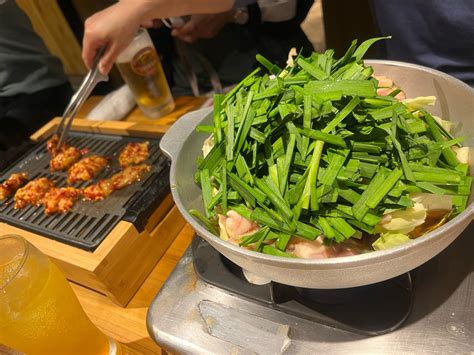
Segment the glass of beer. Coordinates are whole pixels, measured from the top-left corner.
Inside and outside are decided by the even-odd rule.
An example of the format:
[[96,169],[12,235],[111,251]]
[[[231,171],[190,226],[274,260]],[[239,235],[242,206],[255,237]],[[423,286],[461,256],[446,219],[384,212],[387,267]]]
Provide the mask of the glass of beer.
[[74,292],[64,276],[51,260],[23,238],[15,235],[0,236],[0,343],[15,350],[28,354],[115,354],[120,353],[119,345],[110,339],[94,326],[83,310]]
[[117,57],[116,64],[122,77],[131,90],[140,109],[150,118],[158,118],[171,112],[175,106],[173,98],[157,52],[149,35],[146,29],[140,28],[132,43]]

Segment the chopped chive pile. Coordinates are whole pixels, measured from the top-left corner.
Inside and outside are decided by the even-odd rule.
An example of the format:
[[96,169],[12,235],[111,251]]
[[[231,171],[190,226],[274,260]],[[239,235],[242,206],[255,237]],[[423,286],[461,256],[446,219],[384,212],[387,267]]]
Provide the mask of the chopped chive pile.
[[[212,132],[214,144],[210,152],[199,160],[195,180],[201,185],[204,205],[203,214],[193,209],[192,214],[215,234],[218,216],[232,210],[259,225],[259,230],[240,239],[240,245],[268,254],[291,257],[287,247],[292,237],[313,240],[323,234],[325,243],[341,243],[351,238],[361,239],[362,233],[370,236],[386,211],[407,209],[414,205],[408,194],[418,192],[452,196],[452,217],[465,210],[472,183],[466,164],[460,164],[452,147],[460,145],[462,138],[455,139],[422,107],[415,110],[397,99],[398,88],[385,97],[377,94],[378,81],[372,77],[373,69],[363,63],[362,58],[371,44],[386,38],[374,38],[357,46],[355,40],[342,59],[334,59],[334,51],[328,50],[324,53],[314,53],[309,57],[297,56],[292,66],[281,69],[262,56],[256,56],[261,68],[254,71],[226,95],[215,95]],[[210,125],[197,128],[202,132],[210,132]]]

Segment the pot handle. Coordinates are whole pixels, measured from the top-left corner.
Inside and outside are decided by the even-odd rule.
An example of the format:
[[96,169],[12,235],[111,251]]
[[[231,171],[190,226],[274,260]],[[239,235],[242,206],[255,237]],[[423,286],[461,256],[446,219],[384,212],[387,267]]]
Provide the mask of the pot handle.
[[188,113],[177,120],[168,130],[162,138],[160,144],[161,149],[166,156],[172,160],[176,158],[178,153],[186,140],[196,127],[212,110],[212,108],[206,108]]

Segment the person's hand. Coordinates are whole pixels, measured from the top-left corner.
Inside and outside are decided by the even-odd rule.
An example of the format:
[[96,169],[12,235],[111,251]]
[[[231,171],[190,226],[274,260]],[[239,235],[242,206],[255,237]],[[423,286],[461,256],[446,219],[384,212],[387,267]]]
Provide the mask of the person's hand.
[[[140,25],[153,26],[153,19],[180,16],[192,13],[217,13],[227,11],[232,8],[234,0],[208,0],[204,1],[188,0],[120,0],[119,2],[93,15],[86,20],[85,25],[82,56],[84,61],[89,68],[92,66],[94,58],[99,48],[105,47],[105,52],[99,64],[99,69],[103,75],[109,72],[117,57],[132,41]],[[201,36],[209,36],[218,27],[217,33],[224,24],[211,24],[215,29],[210,31],[201,29]],[[226,16],[221,16],[219,21],[223,21]],[[190,31],[189,26],[184,31]]]
[[164,26],[165,26],[162,21],[163,20],[157,19],[152,19],[150,20],[142,21],[141,26],[148,29],[158,29],[163,27]]
[[233,22],[233,10],[230,11],[223,12],[216,14],[196,14],[191,16],[190,20],[186,22],[183,26],[172,30],[172,36],[176,37],[188,43],[192,43],[201,38],[214,38],[226,24]]
[[84,33],[82,57],[86,65],[90,68],[92,64],[97,51],[101,47],[105,47],[106,49],[99,63],[99,69],[102,74],[107,74],[113,65],[116,58],[128,45],[133,39],[139,27],[143,21],[143,17],[138,7],[133,6],[133,2],[123,1],[93,15],[85,21],[85,29]]

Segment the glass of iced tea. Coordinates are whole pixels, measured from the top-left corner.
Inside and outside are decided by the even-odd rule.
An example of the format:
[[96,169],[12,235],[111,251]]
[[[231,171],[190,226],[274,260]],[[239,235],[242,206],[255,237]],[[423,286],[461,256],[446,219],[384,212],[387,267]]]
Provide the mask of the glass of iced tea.
[[173,98],[157,52],[149,35],[146,29],[140,28],[130,45],[117,57],[116,64],[123,79],[127,84],[132,92],[139,107],[149,118],[158,118],[171,112],[175,106]]
[[0,343],[18,351],[28,354],[114,354],[120,353],[119,345],[110,339],[94,326],[83,310],[73,290],[60,270],[54,265],[50,259],[22,237],[14,235],[0,236]]

